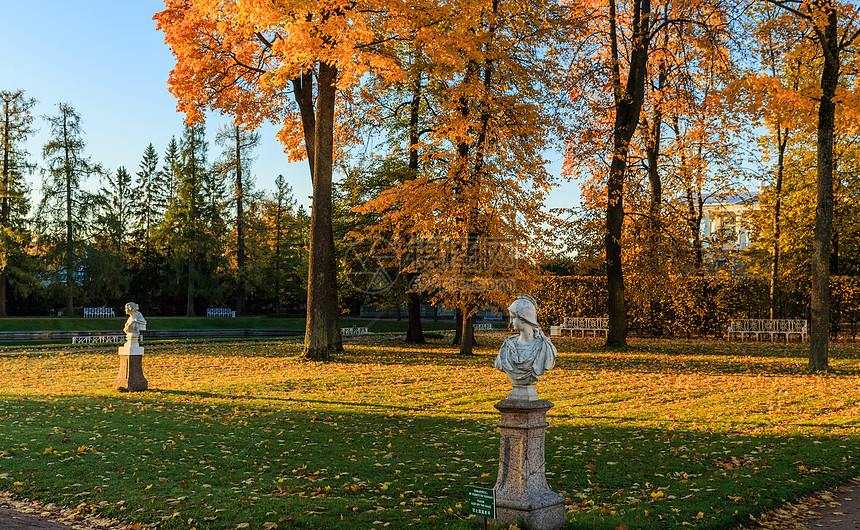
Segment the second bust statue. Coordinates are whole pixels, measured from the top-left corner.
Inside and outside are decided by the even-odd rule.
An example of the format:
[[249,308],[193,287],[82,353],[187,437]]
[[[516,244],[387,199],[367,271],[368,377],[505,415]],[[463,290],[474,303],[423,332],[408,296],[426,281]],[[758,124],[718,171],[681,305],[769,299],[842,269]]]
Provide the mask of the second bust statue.
[[507,337],[504,341],[496,358],[494,365],[497,369],[506,373],[513,387],[507,399],[527,400],[531,401],[539,399],[535,386],[538,378],[555,365],[557,350],[550,340],[542,331],[537,321],[537,303],[530,295],[519,294],[517,299],[508,308],[512,327],[520,334]]

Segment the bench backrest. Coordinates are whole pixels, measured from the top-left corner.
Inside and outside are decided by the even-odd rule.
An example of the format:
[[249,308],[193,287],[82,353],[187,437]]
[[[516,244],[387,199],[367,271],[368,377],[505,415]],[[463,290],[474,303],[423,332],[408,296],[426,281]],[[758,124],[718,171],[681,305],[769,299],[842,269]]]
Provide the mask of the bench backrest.
[[231,317],[235,316],[235,312],[229,308],[207,308],[207,317]]
[[84,307],[83,312],[84,318],[115,317],[115,313],[113,308],[107,307]]
[[803,319],[731,319],[729,329],[729,331],[736,332],[756,332],[807,333],[807,320]]
[[564,322],[562,327],[568,329],[608,329],[608,317],[565,317]]

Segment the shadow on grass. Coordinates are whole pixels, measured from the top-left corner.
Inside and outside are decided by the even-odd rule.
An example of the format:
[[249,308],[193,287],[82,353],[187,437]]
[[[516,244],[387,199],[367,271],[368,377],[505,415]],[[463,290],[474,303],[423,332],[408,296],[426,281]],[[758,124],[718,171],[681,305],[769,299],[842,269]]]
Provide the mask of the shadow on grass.
[[[602,339],[584,338],[553,338],[559,354],[557,365],[565,370],[575,371],[616,370],[655,373],[706,373],[816,376],[808,371],[808,344],[765,343],[730,343],[722,341],[691,341],[664,339],[636,339],[623,349],[604,349]],[[476,367],[490,365],[506,333],[482,335],[483,346],[475,349],[476,356],[461,356],[455,346],[433,344],[417,345],[390,344],[380,340],[357,343],[336,358],[336,362],[353,363],[371,363],[414,366],[428,363],[453,367]],[[860,376],[860,346],[852,343],[838,343],[831,348],[831,375]]]
[[[284,526],[324,528],[381,526],[428,528],[470,528],[465,506],[467,484],[494,485],[500,444],[494,421],[397,413],[399,409],[377,404],[378,413],[345,412],[327,407],[338,402],[292,400],[292,406],[266,414],[229,404],[181,403],[157,399],[161,394],[194,398],[227,396],[207,392],[162,391],[147,393],[145,402],[128,395],[23,399],[8,395],[0,398],[0,486],[17,496],[72,506],[101,515],[178,528],[193,518],[198,528],[234,528],[243,523],[283,519]],[[546,467],[549,486],[568,497],[568,528],[675,528],[685,525],[701,528],[731,528],[783,503],[857,475],[851,459],[860,448],[858,440],[839,437],[752,436],[729,433],[593,425],[596,416],[581,422],[555,421],[546,436]]]
[[343,407],[353,407],[365,409],[412,411],[420,411],[430,409],[433,405],[416,406],[412,407],[378,403],[307,399],[287,398],[267,396],[254,396],[235,394],[217,393],[202,391],[193,391],[158,389],[151,389],[145,393],[149,396],[161,395],[210,399],[220,399],[250,403],[257,402],[263,403],[268,402],[275,403],[306,404],[313,404],[321,406],[332,405]]

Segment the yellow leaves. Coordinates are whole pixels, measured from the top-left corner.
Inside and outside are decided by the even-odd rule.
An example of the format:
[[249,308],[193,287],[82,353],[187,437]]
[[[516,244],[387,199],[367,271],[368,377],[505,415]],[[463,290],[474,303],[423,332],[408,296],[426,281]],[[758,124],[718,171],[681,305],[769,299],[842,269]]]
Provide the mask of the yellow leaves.
[[653,500],[658,500],[663,499],[665,495],[662,490],[658,490],[650,493],[650,495]]

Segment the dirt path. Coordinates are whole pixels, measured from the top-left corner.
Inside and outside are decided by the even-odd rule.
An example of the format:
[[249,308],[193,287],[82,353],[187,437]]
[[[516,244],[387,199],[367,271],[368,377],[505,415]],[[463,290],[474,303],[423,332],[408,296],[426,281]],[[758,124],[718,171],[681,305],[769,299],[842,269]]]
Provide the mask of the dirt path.
[[131,530],[145,530],[149,525],[133,524],[126,523],[119,521],[89,516],[75,509],[58,506],[51,503],[44,505],[31,502],[26,499],[20,500],[12,498],[5,492],[0,491],[0,530]]

